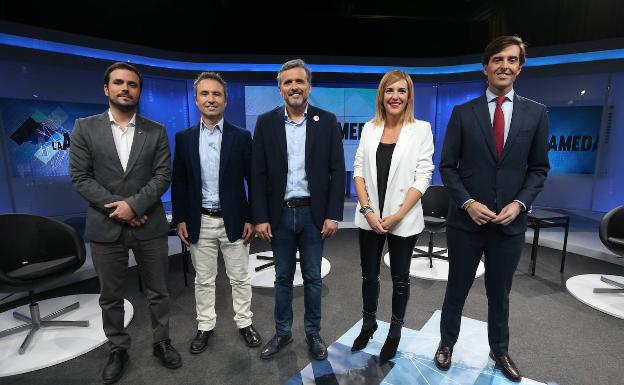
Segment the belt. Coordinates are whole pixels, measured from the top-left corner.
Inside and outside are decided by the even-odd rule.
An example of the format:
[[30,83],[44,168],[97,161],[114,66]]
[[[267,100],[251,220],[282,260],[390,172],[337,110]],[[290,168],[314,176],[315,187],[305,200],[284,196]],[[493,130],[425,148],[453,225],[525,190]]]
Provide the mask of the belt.
[[222,217],[222,211],[213,209],[202,208],[202,214],[214,217]]
[[311,203],[310,198],[293,198],[295,199],[291,199],[284,201],[284,206],[289,208],[293,208],[305,206],[310,206]]

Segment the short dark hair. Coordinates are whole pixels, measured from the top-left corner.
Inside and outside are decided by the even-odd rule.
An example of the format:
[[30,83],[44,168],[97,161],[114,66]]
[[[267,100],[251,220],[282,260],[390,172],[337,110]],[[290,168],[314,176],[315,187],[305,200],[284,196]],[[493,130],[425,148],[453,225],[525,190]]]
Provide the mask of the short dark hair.
[[104,85],[108,85],[110,78],[110,73],[118,69],[123,69],[128,70],[134,72],[138,76],[139,80],[139,87],[142,91],[143,80],[142,76],[136,67],[130,64],[123,62],[116,62],[109,66],[106,70],[104,76]]
[[488,44],[484,51],[482,58],[482,63],[484,66],[488,64],[491,57],[496,54],[500,52],[509,46],[514,45],[518,46],[520,51],[519,60],[521,66],[525,63],[527,55],[526,52],[526,45],[520,36],[499,36]]
[[194,94],[196,97],[197,91],[197,87],[199,83],[203,80],[207,79],[211,79],[216,81],[220,83],[223,87],[224,91],[224,96],[227,100],[227,83],[219,73],[208,71],[209,72],[204,72],[200,73],[193,83],[194,90]]

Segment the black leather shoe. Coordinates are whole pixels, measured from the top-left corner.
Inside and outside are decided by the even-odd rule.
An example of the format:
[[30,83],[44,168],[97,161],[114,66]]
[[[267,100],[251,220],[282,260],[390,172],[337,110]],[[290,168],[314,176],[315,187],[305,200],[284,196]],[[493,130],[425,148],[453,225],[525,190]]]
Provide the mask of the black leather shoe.
[[318,360],[322,360],[326,359],[328,355],[327,348],[325,343],[318,332],[313,332],[315,333],[306,334],[306,341],[308,345],[309,350],[311,353],[314,359]]
[[446,371],[450,368],[452,361],[453,346],[445,345],[441,342],[440,342],[434,357],[434,361],[437,367],[441,370]]
[[495,357],[491,351],[489,355],[495,363],[495,368],[500,369],[508,380],[515,382],[520,382],[522,378],[521,374],[509,355],[505,354],[499,357]]
[[275,335],[263,348],[260,355],[261,359],[268,359],[280,351],[286,345],[293,341],[291,332],[284,336]]
[[117,382],[122,376],[129,358],[127,351],[123,349],[119,349],[111,352],[107,363],[103,370],[102,374],[103,384],[113,384]]
[[182,366],[182,361],[180,356],[176,349],[171,345],[170,340],[165,340],[154,344],[153,349],[153,355],[159,359],[162,365],[168,368],[173,369],[178,368]]
[[209,337],[213,334],[213,330],[206,331],[198,330],[196,336],[192,341],[189,350],[191,354],[198,354],[202,352],[206,349],[208,342]]
[[252,347],[256,347],[260,345],[262,341],[262,338],[258,332],[253,326],[254,325],[250,325],[239,329],[239,333],[242,335],[245,342],[247,346]]
[[351,348],[351,352],[358,351],[364,349],[367,345],[369,341],[373,336],[378,327],[376,322],[373,327],[369,329],[362,328],[360,333],[355,339]]
[[380,352],[380,363],[384,363],[388,361],[395,356],[397,351],[400,340],[400,337],[393,338],[388,336]]

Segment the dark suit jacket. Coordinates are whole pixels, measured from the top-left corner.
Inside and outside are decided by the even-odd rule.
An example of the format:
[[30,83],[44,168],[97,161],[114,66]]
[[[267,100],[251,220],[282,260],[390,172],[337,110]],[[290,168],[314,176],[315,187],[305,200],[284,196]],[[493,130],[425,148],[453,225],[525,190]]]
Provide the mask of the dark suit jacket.
[[[516,199],[523,202],[528,209],[537,195],[542,189],[549,169],[548,152],[548,123],[546,106],[515,94],[511,125],[503,150],[501,161],[497,159],[492,125],[485,95],[455,107],[447,127],[439,168],[443,182],[448,188],[451,197],[447,225],[468,231],[480,231],[481,227],[474,223],[466,211],[460,207],[469,199],[473,198],[497,213],[505,206]],[[526,212],[522,212],[510,225],[501,226],[504,233],[511,235],[525,232],[527,224]]]
[[[344,176],[345,172],[341,130],[334,114],[309,105],[307,110],[306,133],[305,156],[305,167],[311,201],[311,209],[314,223],[321,230],[325,219],[342,220],[344,201]],[[272,229],[276,229],[281,219],[287,180],[288,166],[287,146],[284,115],[284,107],[279,107],[258,117],[253,138],[252,189],[254,223],[270,222]]]
[[167,235],[169,227],[160,198],[168,189],[170,182],[170,149],[165,127],[158,123],[137,115],[133,142],[126,171],[124,172],[116,150],[110,123],[108,112],[77,120],[71,136],[70,165],[71,180],[75,188],[89,203],[86,226],[86,235],[90,240],[98,242],[113,242],[118,239],[124,224],[107,216],[112,210],[104,208],[105,204],[124,199],[131,207],[137,216],[147,215],[148,219],[145,224],[135,229],[134,233],[137,239],[145,240]]
[[[245,222],[252,223],[250,205],[247,198],[244,182],[249,186],[251,171],[251,136],[250,132],[224,121],[220,155],[219,178],[219,198],[226,232],[229,240],[233,242],[241,238]],[[199,238],[201,223],[202,195],[202,185],[199,146],[199,138],[200,126],[198,124],[176,134],[176,142],[173,167],[172,202],[174,223],[186,222],[188,234],[191,242],[196,243]]]

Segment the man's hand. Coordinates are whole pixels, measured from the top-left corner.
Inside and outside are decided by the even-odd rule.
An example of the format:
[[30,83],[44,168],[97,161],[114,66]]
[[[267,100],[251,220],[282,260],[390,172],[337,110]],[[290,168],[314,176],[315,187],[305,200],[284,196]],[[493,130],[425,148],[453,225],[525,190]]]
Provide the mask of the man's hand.
[[255,231],[258,235],[259,237],[268,242],[270,242],[272,237],[272,235],[270,223],[266,222],[262,223],[260,223],[255,225]]
[[479,202],[476,201],[469,205],[469,206],[466,210],[474,222],[479,225],[482,225],[494,219],[498,216],[486,206]]
[[188,234],[186,226],[186,222],[181,222],[176,225],[176,231],[177,235],[183,244],[187,246],[188,247],[190,246],[190,242],[188,240]]
[[372,230],[378,234],[384,234],[388,232],[383,226],[382,219],[374,212],[369,212],[364,216]]
[[396,224],[400,222],[403,218],[398,215],[396,213],[389,216],[387,216],[381,219],[381,224],[386,231],[388,231],[392,229]]
[[254,230],[254,226],[250,223],[245,223],[244,225],[244,229],[242,235],[243,243],[246,245],[250,243],[253,237],[255,231]]
[[109,216],[110,218],[118,220],[129,223],[132,219],[136,217],[136,215],[130,206],[127,202],[122,200],[123,201],[117,201],[104,205],[105,208],[116,208]]
[[326,219],[323,224],[323,227],[321,231],[321,235],[323,239],[326,239],[332,237],[337,232],[338,228],[338,223],[335,221],[330,219]]
[[147,215],[144,215],[141,217],[140,218],[135,216],[129,223],[131,227],[139,227],[145,224],[148,218]]
[[505,206],[497,216],[491,222],[499,224],[505,226],[513,222],[522,211],[522,207],[520,203],[514,201]]

